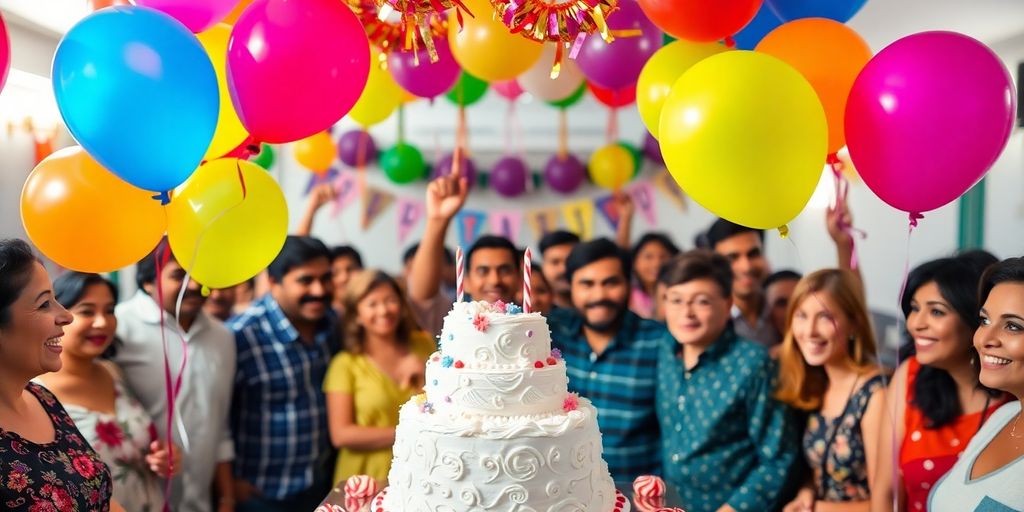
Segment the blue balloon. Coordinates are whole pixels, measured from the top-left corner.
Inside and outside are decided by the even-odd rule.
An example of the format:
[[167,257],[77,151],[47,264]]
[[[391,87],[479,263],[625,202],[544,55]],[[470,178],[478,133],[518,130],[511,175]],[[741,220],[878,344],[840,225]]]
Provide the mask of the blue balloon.
[[867,0],[766,0],[765,4],[769,6],[778,17],[785,21],[791,21],[804,18],[817,17],[832,19],[841,23],[845,23],[853,17],[863,6]]
[[199,165],[212,139],[218,121],[219,97],[216,75],[208,56],[194,35],[182,24],[164,13],[143,7],[126,6],[100,10],[83,19],[68,32],[59,44],[53,61],[52,80],[59,110],[72,135],[100,164],[124,180],[139,188],[166,193],[184,182]]
[[753,19],[738,33],[733,38],[736,44],[736,48],[744,50],[753,50],[760,41],[770,32],[784,23],[778,18],[766,4],[763,4]]

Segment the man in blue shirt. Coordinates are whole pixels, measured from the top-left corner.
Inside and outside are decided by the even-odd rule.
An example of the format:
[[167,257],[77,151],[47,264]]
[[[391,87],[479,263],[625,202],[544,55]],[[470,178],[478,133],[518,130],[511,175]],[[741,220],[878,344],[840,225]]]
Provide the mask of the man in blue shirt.
[[236,448],[235,466],[237,510],[241,512],[289,512],[299,510],[313,510],[330,491],[332,455],[322,383],[331,358],[340,346],[336,318],[330,306],[333,290],[329,251],[323,243],[311,237],[289,236],[280,253],[268,268],[271,284],[270,292],[254,302],[248,310],[228,324],[235,334],[238,356],[232,419]]
[[603,238],[575,245],[566,260],[566,276],[571,285],[572,309],[555,309],[549,316],[553,345],[561,351],[567,366],[570,390],[590,399],[598,411],[598,421],[603,440],[604,456],[615,481],[630,482],[639,475],[660,473],[659,429],[655,412],[655,376],[659,342],[664,342],[665,332],[663,324],[638,317],[628,309],[630,264],[628,254],[613,242]]
[[657,400],[663,447],[663,472],[666,482],[678,488],[686,510],[693,512],[775,511],[792,485],[799,451],[797,428],[789,410],[774,398],[776,368],[765,347],[736,335],[730,316],[733,272],[727,259],[710,251],[698,250],[678,255],[660,273],[659,282],[665,289],[665,310],[669,334],[661,347],[657,375],[658,381]]

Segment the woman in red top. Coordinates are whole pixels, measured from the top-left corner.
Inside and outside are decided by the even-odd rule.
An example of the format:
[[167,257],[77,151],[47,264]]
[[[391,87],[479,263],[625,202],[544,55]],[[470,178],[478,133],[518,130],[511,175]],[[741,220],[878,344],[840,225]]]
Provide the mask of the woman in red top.
[[[887,418],[883,423],[880,460],[889,462],[881,464],[872,491],[872,510],[926,511],[929,491],[953,465],[970,440],[989,416],[1008,399],[1003,393],[980,385],[977,353],[971,340],[978,325],[977,286],[983,269],[998,260],[986,253],[977,252],[952,258],[945,258],[925,263],[911,271],[902,301],[908,332],[913,341],[912,355],[897,369],[888,392]],[[894,499],[892,464],[898,460],[899,471],[897,503]],[[892,452],[893,446],[899,446],[897,457]]]

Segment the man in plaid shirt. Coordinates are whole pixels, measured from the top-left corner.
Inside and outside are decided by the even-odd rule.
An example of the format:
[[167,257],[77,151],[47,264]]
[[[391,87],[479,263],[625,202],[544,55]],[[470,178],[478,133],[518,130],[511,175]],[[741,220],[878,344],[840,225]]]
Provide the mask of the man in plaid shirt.
[[250,512],[313,510],[330,491],[333,457],[329,438],[325,402],[322,384],[330,360],[340,346],[336,318],[330,307],[333,290],[328,248],[319,240],[308,237],[289,236],[279,255],[268,267],[272,291],[259,299],[244,313],[229,323],[229,327],[235,334],[238,356],[232,419],[236,448],[235,466],[237,510]]
[[607,238],[582,243],[573,248],[566,261],[566,276],[571,286],[572,309],[556,309],[549,316],[553,345],[561,351],[567,366],[570,390],[590,399],[598,410],[598,421],[603,440],[604,456],[614,479],[619,482],[631,482],[637,475],[660,474],[661,463],[659,425],[655,414],[655,378],[659,344],[663,342],[666,331],[663,324],[641,318],[628,310],[630,261],[627,253]]

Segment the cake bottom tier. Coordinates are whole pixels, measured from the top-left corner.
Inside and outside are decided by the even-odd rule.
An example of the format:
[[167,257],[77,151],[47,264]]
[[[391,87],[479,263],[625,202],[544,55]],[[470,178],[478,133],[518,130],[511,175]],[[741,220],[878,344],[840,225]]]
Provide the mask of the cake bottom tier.
[[621,502],[602,456],[602,446],[595,413],[590,403],[580,403],[580,409],[565,416],[565,428],[552,435],[537,435],[521,437],[489,436],[486,430],[477,436],[451,435],[460,428],[443,415],[426,414],[404,407],[397,431],[388,490],[380,499],[381,509],[390,512],[608,512],[628,510],[628,503]]

